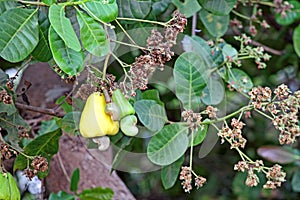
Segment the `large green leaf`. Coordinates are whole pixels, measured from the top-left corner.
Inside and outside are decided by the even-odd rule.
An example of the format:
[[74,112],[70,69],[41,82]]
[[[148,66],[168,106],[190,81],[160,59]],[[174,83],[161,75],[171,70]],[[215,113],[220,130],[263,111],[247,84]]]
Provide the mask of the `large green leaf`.
[[176,60],[174,70],[174,75],[176,90],[176,95],[183,105],[184,109],[191,109],[193,110],[199,108],[200,104],[200,96],[205,85],[206,84],[204,78],[202,77],[205,70],[207,68],[200,56],[193,52],[185,52]]
[[178,175],[180,171],[182,165],[184,161],[184,156],[183,156],[178,159],[178,160],[171,164],[167,166],[163,166],[161,173],[161,178],[163,185],[165,189],[169,189],[169,188],[173,187],[176,182],[177,178],[178,180]]
[[134,103],[134,108],[137,114],[139,119],[143,125],[153,132],[160,131],[163,127],[167,119],[166,113],[164,107],[157,103],[156,101],[152,100],[141,100]]
[[233,68],[235,69],[230,69],[228,73],[229,78],[227,82],[235,89],[239,91],[246,92],[248,92],[251,88],[252,90],[253,84],[251,78],[243,71],[239,69],[237,69]]
[[224,98],[225,91],[224,87],[220,81],[213,78],[209,78],[207,82],[207,84],[205,88],[203,89],[201,97],[202,102],[207,105],[216,105],[220,103]]
[[69,19],[65,17],[65,10],[64,12],[65,7],[60,5],[59,5],[54,4],[50,6],[49,13],[49,18],[51,25],[56,32],[65,43],[67,47],[68,47],[76,51],[80,51],[81,47],[75,32]]
[[[59,139],[61,135],[62,134],[61,129],[57,129],[57,130],[38,136],[24,147],[24,154],[31,156],[42,156],[46,158],[47,158],[49,164],[53,155],[57,153],[58,152],[59,144]],[[27,158],[21,154],[19,154],[16,159],[14,165],[14,170],[20,169],[21,170],[27,167]],[[42,173],[39,174],[40,178],[44,178],[48,174],[49,168],[46,172]]]
[[188,127],[181,126],[180,124],[176,123],[170,125],[164,126],[164,128],[151,138],[151,139],[148,145],[147,152],[148,157],[154,164],[161,165],[168,165],[174,162],[180,158],[185,152],[188,146],[188,142],[189,142],[187,134],[188,134]]
[[142,19],[146,17],[149,13],[151,9],[151,0],[140,1],[136,0],[117,0],[117,2],[119,9],[119,17],[133,18],[137,18]]
[[8,78],[10,77],[0,68],[0,84],[6,83]]
[[15,113],[17,111],[14,104],[13,103],[11,104],[5,104],[5,103],[1,101],[0,104],[0,113],[6,113],[7,115],[11,115]]
[[145,99],[157,101],[155,102],[161,105],[164,106],[164,104],[160,99],[159,95],[159,91],[156,89],[149,89],[145,91],[142,94],[142,99],[147,100]]
[[28,125],[19,114],[20,113],[16,112],[10,115],[5,114],[0,112],[0,127],[4,128],[8,133],[6,137],[5,135],[5,140],[7,141],[16,148],[19,148],[19,142],[20,140],[18,132],[19,131],[17,127],[22,126],[26,128],[26,130],[30,130],[30,128]]
[[116,2],[116,0],[112,0],[107,3],[103,3],[106,1],[98,1],[88,2],[83,5],[82,8],[86,10],[91,17],[100,19],[101,21],[106,22],[110,22],[114,20],[115,20],[118,15],[118,6]]
[[72,49],[67,47],[64,42],[51,26],[50,25],[49,32],[49,38],[50,48],[54,59],[60,69],[69,75],[73,76],[82,71],[84,67],[83,65],[84,63],[84,57],[82,52],[78,52]]
[[192,16],[201,9],[201,7],[198,2],[197,0],[187,0],[183,2],[179,0],[173,0],[173,4],[175,4],[181,14],[183,14],[188,18]]
[[0,43],[0,56],[6,60],[10,62],[17,62],[21,61],[27,57],[34,49],[38,42],[39,38],[38,26],[37,9],[32,9],[14,8],[16,9],[11,9],[7,11],[0,16],[0,36],[1,34]]
[[[217,51],[216,49],[212,54],[212,49],[208,46],[207,41],[197,36],[191,37],[187,35],[185,35],[183,40],[182,43],[183,47],[186,52],[194,52],[198,54],[206,64],[209,68],[215,67],[221,64],[224,60],[223,61],[223,56],[221,50]],[[221,46],[220,44],[219,47]]]
[[205,9],[214,14],[219,15],[228,15],[233,8],[236,4],[236,0],[198,0],[201,6]]
[[223,36],[226,32],[228,28],[229,22],[229,15],[220,16],[210,13],[203,9],[199,12],[199,16],[202,22],[207,30],[211,35],[215,37],[219,37]]
[[104,188],[98,187],[97,188],[87,189],[83,190],[81,194],[79,194],[79,198],[85,200],[111,200],[113,196],[114,193],[112,189],[108,188]]
[[300,25],[298,25],[297,28],[295,28],[293,35],[294,48],[298,56],[300,57]]
[[168,7],[172,1],[173,0],[153,0],[152,3],[152,8],[151,12],[155,15],[158,15],[164,12]]
[[289,1],[289,4],[293,5],[293,9],[292,7],[291,11],[286,12],[286,14],[283,18],[281,15],[281,13],[278,13],[275,15],[277,23],[281,25],[289,25],[300,19],[300,13],[299,11],[300,7],[300,3],[297,1]]
[[[203,125],[199,127],[198,126],[198,131],[193,134],[194,135],[193,146],[196,146],[202,143],[206,136],[208,128],[208,125],[206,124],[204,125]],[[191,142],[189,142],[189,146],[191,146]],[[189,140],[191,140],[191,137],[189,137]]]
[[39,24],[39,42],[38,44],[32,53],[33,57],[39,61],[44,62],[45,62],[49,61],[52,57],[48,40],[48,35],[50,23],[46,14],[42,12],[39,12],[39,20],[38,18]]
[[100,24],[94,20],[94,19],[82,12],[78,11],[77,14],[78,21],[80,25],[80,37],[84,48],[92,54],[100,57],[105,55],[109,53],[110,49],[108,39],[107,41],[106,33],[101,24]]
[[17,4],[16,5],[16,1],[6,0],[4,1],[0,1],[0,15],[1,15],[6,11],[10,9],[15,8]]

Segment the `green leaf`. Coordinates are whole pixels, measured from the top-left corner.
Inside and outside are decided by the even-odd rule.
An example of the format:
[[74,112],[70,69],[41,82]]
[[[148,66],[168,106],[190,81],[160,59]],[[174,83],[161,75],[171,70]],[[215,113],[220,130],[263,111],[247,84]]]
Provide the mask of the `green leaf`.
[[106,1],[98,1],[88,2],[83,5],[82,8],[86,10],[90,16],[96,19],[97,21],[97,18],[104,22],[110,22],[114,20],[115,20],[118,15],[118,6],[116,2],[116,0],[112,0],[107,3],[103,3]]
[[0,15],[1,15],[6,11],[16,7],[17,5],[16,1],[7,0],[5,1],[0,1]]
[[159,105],[164,106],[164,104],[160,99],[159,95],[159,91],[156,89],[151,89],[144,91],[142,94],[142,99],[147,100],[153,100],[157,102],[155,103],[161,104]]
[[295,29],[293,35],[294,48],[299,58],[300,56],[300,25],[298,25]]
[[258,155],[269,161],[274,162],[272,163],[287,164],[294,162],[298,159],[299,159],[299,156],[295,154],[292,150],[293,149],[288,149],[287,147],[275,146],[261,146],[263,147],[259,147],[257,150]]
[[[193,146],[196,146],[202,143],[206,136],[208,128],[208,125],[206,124],[204,125],[203,125],[199,127],[197,132],[195,133],[194,134]],[[189,144],[191,143],[190,141]],[[190,138],[191,140],[191,137]]]
[[175,63],[174,71],[174,75],[176,91],[176,95],[183,105],[184,109],[188,110],[189,109],[193,110],[199,108],[200,104],[200,97],[202,89],[205,87],[205,81],[203,78],[204,71],[208,68],[204,63],[202,59],[196,53],[192,52],[185,52],[179,56]]
[[250,91],[251,88],[252,90],[253,84],[251,78],[243,71],[239,69],[237,69],[233,68],[235,69],[230,69],[229,73],[228,71],[229,78],[227,82],[234,88],[239,91],[246,92]]
[[154,2],[152,1],[153,2],[152,6],[152,10],[151,11],[154,15],[158,15],[164,12],[168,7],[172,1],[173,0],[154,0]]
[[94,19],[87,15],[79,11],[78,10],[77,15],[78,21],[80,25],[80,37],[84,48],[92,54],[99,57],[104,56],[108,54],[110,50],[109,44],[107,39],[105,30],[103,29],[102,25],[95,21]]
[[11,115],[15,113],[17,110],[12,102],[12,104],[5,104],[5,103],[1,101],[0,104],[0,113],[7,113],[7,115]]
[[1,68],[0,71],[0,84],[3,84],[7,82],[7,80],[9,77]]
[[300,192],[300,170],[298,169],[294,174],[292,178],[292,183],[291,181],[292,187],[292,189],[296,192]]
[[[182,40],[183,47],[186,52],[194,52],[198,54],[206,64],[209,68],[216,67],[221,64],[224,60],[223,61],[223,56],[221,50],[217,51],[215,49],[214,53],[212,53],[212,49],[207,45],[207,41],[206,41],[201,38],[197,36],[191,37],[187,35],[185,35],[183,41]],[[221,45],[218,46],[221,47]]]
[[119,9],[119,17],[132,18],[137,18],[142,19],[146,17],[149,13],[151,9],[151,0],[137,1],[139,0],[117,0],[117,2]]
[[67,47],[64,42],[55,31],[52,27],[53,26],[50,26],[49,33],[49,38],[50,48],[51,50],[55,61],[61,70],[71,76],[76,75],[76,74],[81,72],[84,68],[83,63],[84,65],[84,58],[82,52],[78,52],[72,49]]
[[20,140],[18,132],[18,126],[22,126],[25,127],[26,130],[30,130],[30,128],[29,126],[23,119],[19,114],[20,113],[16,112],[10,115],[9,115],[2,113],[0,113],[0,127],[4,128],[8,133],[8,135],[4,137],[6,141],[10,142],[10,144],[17,148],[19,148],[19,142]]
[[198,1],[203,8],[216,15],[228,15],[233,8],[236,4],[236,0],[198,0]]
[[46,121],[42,121],[41,124],[39,131],[38,129],[38,134],[41,135],[47,133],[52,132],[58,129],[60,127],[58,127],[55,119],[53,119]]
[[[58,152],[59,144],[59,139],[62,134],[61,129],[57,129],[57,130],[38,136],[24,147],[24,154],[31,156],[42,156],[48,159],[48,163],[50,163],[52,156]],[[14,163],[14,171],[18,169],[22,170],[26,168],[27,166],[27,158],[21,154],[19,154],[16,159]],[[47,171],[43,173],[39,173],[39,177],[42,178],[46,177],[48,175],[49,169]]]
[[180,13],[185,15],[188,18],[192,16],[201,9],[201,7],[198,2],[197,0],[188,0],[181,2],[183,1],[177,0],[173,0],[173,4],[177,7]]
[[166,112],[163,106],[159,105],[156,101],[152,100],[141,100],[134,103],[134,108],[137,114],[139,119],[143,125],[153,132],[160,131],[163,127],[166,121],[167,121],[167,117]]
[[52,56],[48,40],[48,35],[50,23],[46,14],[42,12],[39,12],[39,20],[38,18],[39,24],[39,40],[38,44],[32,53],[33,57],[39,61],[44,62],[50,61],[49,60],[53,57]]
[[75,112],[70,112],[65,115],[62,119],[59,125],[63,130],[64,131],[69,134],[74,135],[78,135],[79,133],[78,131],[79,123],[81,112],[73,111]]
[[42,2],[48,5],[52,5],[52,4],[56,3],[57,0],[42,0]]
[[229,22],[229,15],[221,16],[215,15],[206,11],[207,10],[202,9],[199,13],[199,16],[202,22],[207,30],[211,35],[215,37],[219,37],[223,36],[226,32],[228,28]]
[[76,192],[78,189],[78,185],[80,178],[80,172],[79,168],[76,168],[73,172],[71,177],[70,188],[71,191]]
[[299,11],[300,7],[300,3],[297,1],[289,1],[288,0],[289,4],[293,5],[293,7],[290,12],[286,12],[286,16],[284,17],[282,17],[280,13],[277,13],[275,14],[276,22],[281,25],[289,25],[295,22],[300,19],[300,13]]
[[225,91],[224,87],[220,81],[210,77],[205,88],[203,89],[201,99],[204,104],[209,105],[216,105],[220,103],[224,98]]
[[55,104],[60,105],[65,112],[66,113],[72,112],[73,108],[72,105],[68,104],[66,100],[66,96],[62,96],[60,97],[56,100]]
[[113,193],[112,189],[108,188],[104,188],[98,187],[97,188],[89,189],[85,189],[80,195],[79,193],[79,198],[85,200],[111,200],[113,196],[114,193]]
[[49,199],[50,200],[75,200],[75,196],[67,193],[63,191],[59,191],[57,194],[53,193],[50,194]]
[[0,56],[6,60],[13,63],[21,61],[27,57],[34,49],[37,44],[39,39],[38,26],[37,9],[14,8],[7,11],[0,16],[0,33],[1,37],[0,42]]
[[165,126],[161,131],[160,131],[150,139],[147,150],[147,155],[151,162],[158,165],[168,165],[174,162],[180,158],[185,152],[188,146],[188,127],[184,127],[177,123],[176,123]]
[[178,159],[178,160],[171,164],[167,166],[163,166],[162,169],[161,174],[161,178],[163,185],[164,189],[169,189],[174,186],[174,183],[175,185],[177,178],[178,180],[178,175],[180,171],[180,169],[184,161],[184,156],[183,156]]
[[229,44],[225,44],[223,48],[222,49],[223,60],[227,60],[227,57],[229,57],[233,59],[237,57],[238,53],[236,49]]
[[78,52],[81,50],[81,47],[75,32],[69,19],[65,17],[65,10],[64,12],[65,7],[60,5],[54,4],[50,6],[49,13],[49,18],[51,25],[51,26],[59,36],[69,48]]

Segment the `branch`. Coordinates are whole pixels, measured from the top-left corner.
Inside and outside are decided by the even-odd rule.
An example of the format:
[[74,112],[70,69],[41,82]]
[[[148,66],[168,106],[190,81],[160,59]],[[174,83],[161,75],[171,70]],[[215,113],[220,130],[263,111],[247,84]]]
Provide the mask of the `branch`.
[[19,103],[18,104],[16,101],[15,106],[20,109],[27,110],[40,113],[53,116],[59,117],[63,117],[64,115],[63,113],[56,111],[53,109],[44,108],[32,106]]

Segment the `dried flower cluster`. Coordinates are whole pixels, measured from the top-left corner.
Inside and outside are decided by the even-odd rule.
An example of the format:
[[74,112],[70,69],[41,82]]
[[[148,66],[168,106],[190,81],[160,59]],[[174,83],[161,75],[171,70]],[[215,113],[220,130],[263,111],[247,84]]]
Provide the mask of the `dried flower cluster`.
[[262,187],[270,189],[274,189],[281,186],[282,182],[286,181],[285,180],[286,173],[281,170],[282,167],[280,165],[276,164],[271,168],[270,168],[266,174],[266,177],[268,180],[264,186]]
[[11,104],[13,103],[13,99],[12,96],[9,95],[5,89],[4,89],[0,91],[0,102],[3,102],[5,104]]
[[286,85],[282,84],[275,89],[274,92],[278,101],[272,101],[272,90],[267,87],[263,88],[261,87],[253,88],[249,93],[253,106],[258,109],[267,110],[271,113],[273,118],[272,122],[276,129],[280,130],[279,140],[280,144],[290,144],[296,142],[296,137],[300,136],[300,129],[298,125],[298,114],[300,106],[300,99],[299,97],[300,91],[296,91],[293,96],[290,90]]
[[176,11],[174,14],[173,19],[169,21],[165,30],[163,34],[156,30],[152,30],[150,35],[147,40],[147,50],[144,55],[138,56],[133,64],[132,62],[130,69],[128,73],[128,78],[130,82],[125,82],[126,78],[120,85],[120,87],[124,92],[125,94],[130,93],[133,97],[135,94],[134,90],[139,89],[143,90],[147,89],[148,79],[153,73],[157,67],[163,71],[164,63],[170,60],[174,53],[171,49],[176,43],[176,39],[178,34],[183,31],[187,23],[187,20],[185,16]]
[[255,87],[248,93],[250,96],[252,103],[256,109],[261,109],[262,107],[262,103],[265,102],[271,102],[272,90],[268,87],[262,88],[264,87],[258,86],[260,87]]
[[[180,174],[179,179],[182,180],[182,186],[185,192],[189,192],[191,191],[193,187],[192,186],[192,170],[191,168],[186,166],[183,166],[182,165]],[[201,176],[196,176],[194,180],[195,184],[195,185],[197,188],[197,189],[203,186],[203,185],[206,181],[206,178],[205,178]]]
[[29,168],[28,168],[25,170],[24,171],[25,176],[29,178],[30,180],[39,172],[46,172],[48,169],[48,163],[47,159],[41,156],[37,156],[32,160],[31,165],[33,169]]
[[5,142],[0,142],[0,159],[9,159],[15,155],[17,155],[17,152],[9,147],[8,144],[4,143]]
[[106,74],[106,78],[105,81],[100,78],[93,73],[91,73],[89,72],[87,79],[87,83],[81,85],[78,91],[75,96],[80,98],[84,100],[86,100],[90,94],[94,93],[92,92],[101,91],[102,93],[103,88],[107,89],[110,95],[117,87],[117,83],[115,82],[116,78],[116,77],[111,74]]
[[213,107],[214,106],[207,106],[205,111],[205,115],[206,113],[210,119],[213,119],[217,117],[216,112],[217,114],[218,109]]
[[218,136],[221,137],[221,143],[225,143],[225,139],[229,141],[231,145],[231,149],[234,148],[240,148],[238,147],[244,148],[247,141],[242,135],[242,129],[245,124],[243,122],[236,120],[238,119],[233,118],[231,122],[231,126],[232,128],[227,127],[229,126],[223,126],[221,130],[218,132]]
[[18,137],[21,138],[29,138],[29,134],[26,128],[25,127],[20,125],[20,126],[17,127],[18,131]]
[[274,0],[273,2],[275,6],[275,10],[274,8],[275,13],[279,13],[283,19],[286,15],[288,11],[289,13],[293,7],[294,6],[287,1],[279,0]]
[[267,181],[264,185],[263,187],[266,188],[270,189],[274,189],[281,186],[282,182],[286,181],[285,180],[286,173],[281,170],[282,167],[280,165],[276,164],[272,167],[267,169],[269,170],[267,171],[263,170],[266,168],[262,160],[256,160],[255,162],[245,161],[239,161],[236,165],[235,163],[234,170],[235,170],[248,173],[245,183],[248,186],[254,187],[252,186],[257,186],[259,182],[259,178],[258,177],[254,171],[260,172],[264,172],[266,175]]
[[184,121],[186,121],[189,128],[193,131],[197,131],[199,126],[200,126],[201,121],[202,117],[200,113],[194,113],[193,110],[187,110],[183,111],[181,115],[182,115]]
[[62,78],[60,79],[64,79],[66,83],[70,84],[68,83],[73,84],[76,80],[76,76],[71,76],[61,70],[58,66],[55,65],[52,67],[55,72]]

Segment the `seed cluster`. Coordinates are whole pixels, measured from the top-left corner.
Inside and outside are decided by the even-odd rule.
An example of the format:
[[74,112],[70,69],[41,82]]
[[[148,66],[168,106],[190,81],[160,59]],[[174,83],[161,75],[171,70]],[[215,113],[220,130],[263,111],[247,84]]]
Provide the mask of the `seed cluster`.
[[17,152],[9,147],[8,144],[7,144],[3,142],[1,142],[0,145],[0,159],[9,159],[15,155],[17,155]]
[[176,43],[176,39],[179,33],[183,31],[187,23],[187,20],[185,16],[176,11],[175,10],[172,20],[168,22],[167,26],[163,34],[154,29],[152,30],[150,35],[147,40],[147,50],[144,55],[142,55],[136,58],[134,63],[132,63],[128,74],[129,79],[130,83],[124,81],[120,83],[120,88],[125,92],[122,92],[126,94],[130,93],[133,97],[135,94],[134,90],[139,89],[143,90],[147,89],[148,79],[158,67],[162,71],[164,68],[164,63],[170,61],[174,53],[171,49]]

